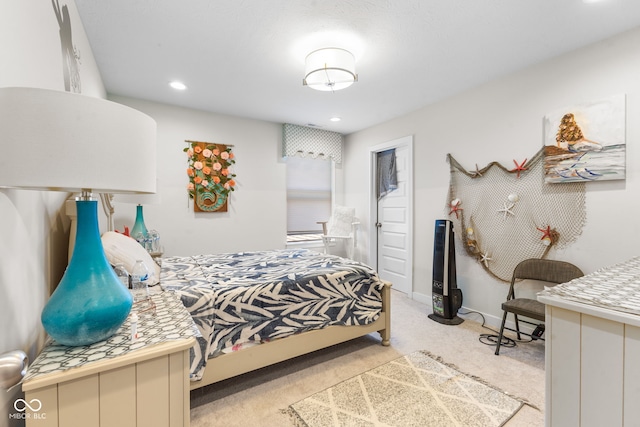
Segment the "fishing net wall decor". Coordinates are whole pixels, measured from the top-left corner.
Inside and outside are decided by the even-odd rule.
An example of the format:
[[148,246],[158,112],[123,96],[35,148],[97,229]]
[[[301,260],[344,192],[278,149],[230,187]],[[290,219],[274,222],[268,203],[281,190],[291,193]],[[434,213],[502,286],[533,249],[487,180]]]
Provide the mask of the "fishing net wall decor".
[[448,153],[447,158],[450,165],[450,185],[446,207],[446,215],[453,221],[455,233],[461,238],[464,252],[478,261],[484,270],[497,279],[509,282],[515,267],[520,261],[530,258],[545,258],[552,247],[563,248],[574,242],[581,233],[586,220],[585,195],[585,184],[581,182],[550,184],[544,183],[544,148],[532,158],[521,162],[514,161],[514,167],[510,169],[495,161],[481,169],[467,170]]

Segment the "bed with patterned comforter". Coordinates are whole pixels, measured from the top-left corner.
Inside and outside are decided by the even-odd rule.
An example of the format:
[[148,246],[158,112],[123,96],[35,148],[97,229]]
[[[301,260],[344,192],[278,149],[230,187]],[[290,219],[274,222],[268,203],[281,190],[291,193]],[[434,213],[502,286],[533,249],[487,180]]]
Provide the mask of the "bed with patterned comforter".
[[376,320],[382,311],[381,293],[383,284],[374,270],[362,263],[331,255],[303,249],[236,253],[163,258],[161,284],[164,290],[177,292],[202,335],[191,356],[191,379],[196,382],[202,378],[207,359],[242,347],[274,340],[309,330],[321,329],[331,325],[366,325]]

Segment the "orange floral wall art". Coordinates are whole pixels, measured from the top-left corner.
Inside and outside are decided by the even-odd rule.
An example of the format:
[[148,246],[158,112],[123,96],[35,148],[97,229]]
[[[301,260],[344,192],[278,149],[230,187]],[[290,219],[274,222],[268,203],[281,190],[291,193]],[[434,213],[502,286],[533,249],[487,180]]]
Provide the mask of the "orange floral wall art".
[[187,174],[189,178],[189,182],[187,186],[189,197],[194,200],[194,212],[226,212],[228,208],[228,202],[229,194],[235,190],[236,183],[235,179],[236,175],[230,170],[235,161],[235,157],[230,145],[187,140],[188,145],[183,151],[187,154],[188,162]]

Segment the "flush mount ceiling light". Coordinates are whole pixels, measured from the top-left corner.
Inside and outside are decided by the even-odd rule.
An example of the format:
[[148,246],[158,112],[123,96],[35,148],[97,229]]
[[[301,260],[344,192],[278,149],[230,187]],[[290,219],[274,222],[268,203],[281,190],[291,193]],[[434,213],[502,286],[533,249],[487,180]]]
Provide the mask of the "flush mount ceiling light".
[[303,80],[303,85],[322,91],[337,91],[349,87],[359,78],[355,72],[355,59],[352,53],[344,49],[338,48],[323,48],[314,51],[308,54],[305,61],[305,77]]

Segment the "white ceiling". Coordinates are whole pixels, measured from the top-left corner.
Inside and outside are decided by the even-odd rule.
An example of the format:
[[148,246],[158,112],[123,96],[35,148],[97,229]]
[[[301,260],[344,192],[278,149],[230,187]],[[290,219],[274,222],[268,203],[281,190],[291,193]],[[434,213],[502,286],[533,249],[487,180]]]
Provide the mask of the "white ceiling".
[[[282,123],[312,125],[346,134],[392,119],[470,88],[550,58],[640,26],[640,0],[607,0],[589,5],[581,0],[182,0],[75,0],[107,90],[111,94],[128,96],[214,112]],[[354,52],[359,81],[349,88],[334,93],[316,91],[302,85],[305,55],[314,49],[329,46],[343,47]],[[176,92],[167,85],[176,78],[188,86],[188,91]],[[331,123],[329,117],[341,116],[342,122]]]

